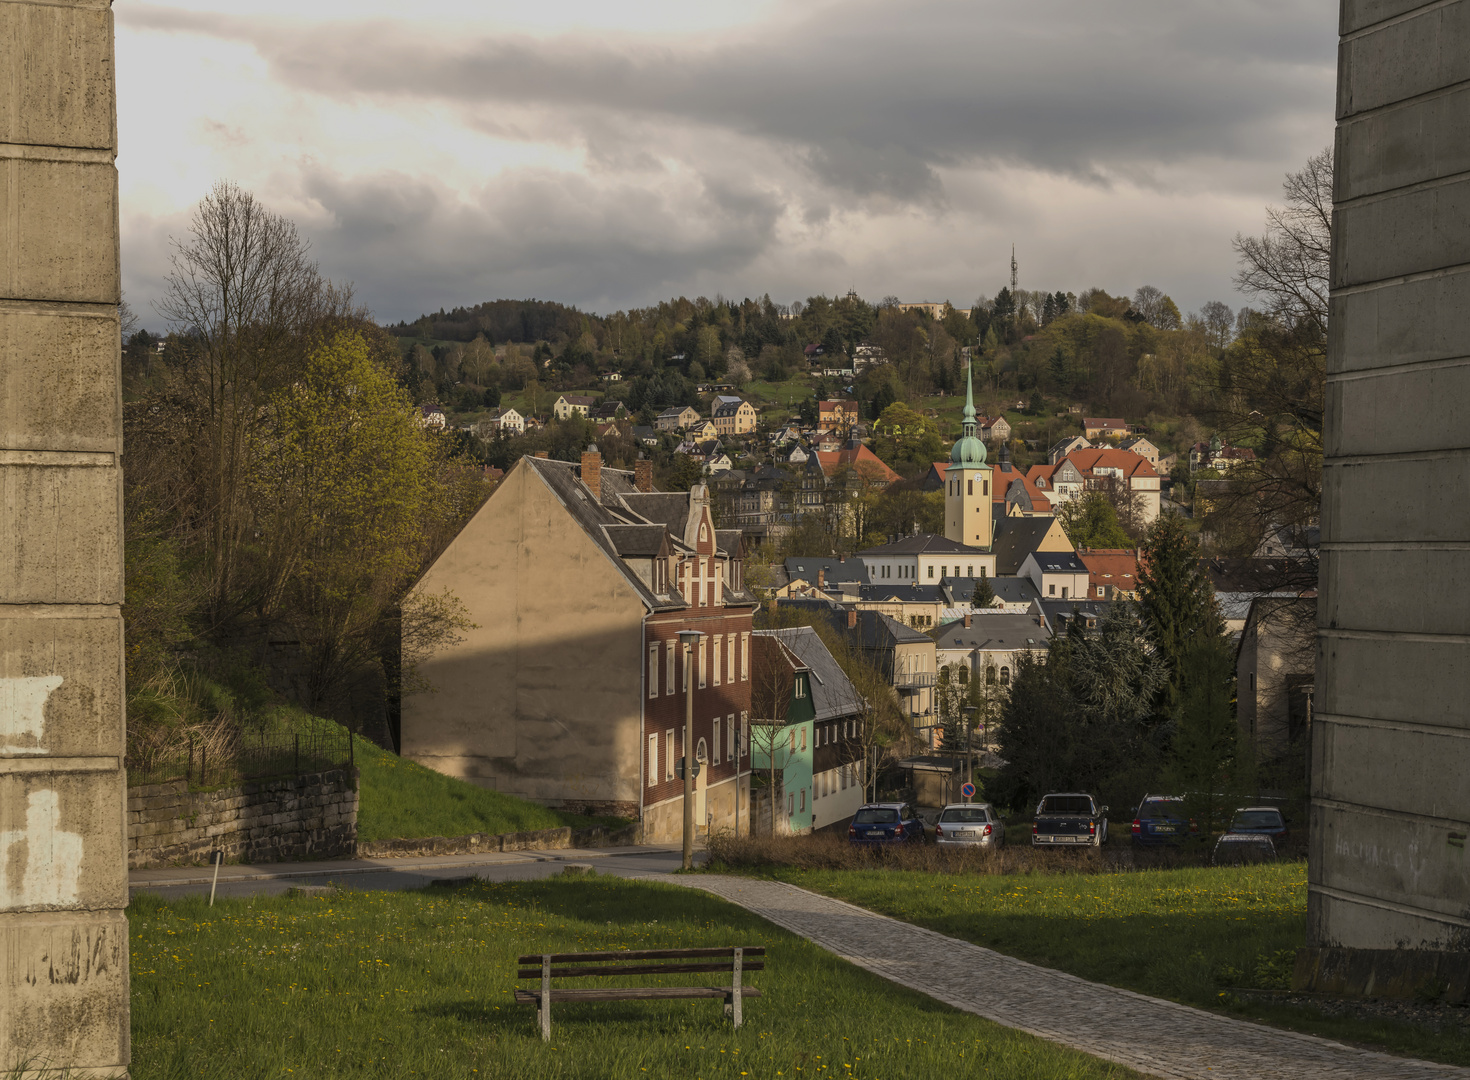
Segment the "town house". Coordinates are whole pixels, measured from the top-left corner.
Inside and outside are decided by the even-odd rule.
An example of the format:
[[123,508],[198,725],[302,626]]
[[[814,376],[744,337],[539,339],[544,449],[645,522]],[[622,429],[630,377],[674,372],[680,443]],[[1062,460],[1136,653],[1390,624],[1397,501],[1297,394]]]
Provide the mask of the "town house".
[[722,395],[713,398],[711,419],[718,434],[723,437],[748,434],[755,430],[757,415],[753,406],[739,397]]
[[706,485],[673,494],[653,491],[651,462],[639,461],[633,473],[606,468],[594,446],[576,464],[524,456],[417,583],[414,596],[458,598],[474,626],[419,668],[435,692],[406,696],[402,707],[401,744],[404,756],[452,776],[561,809],[638,818],[646,842],[671,843],[681,836],[683,788],[674,768],[683,751],[686,679],[678,633],[693,629],[703,635],[691,654],[695,753],[703,763],[696,785],[696,827],[732,828],[748,819],[750,638],[755,600],[743,589],[741,533],[715,530]]
[[553,405],[553,415],[559,420],[566,420],[575,414],[587,419],[591,410],[597,403],[597,399],[591,396],[571,394],[563,394],[558,397]]

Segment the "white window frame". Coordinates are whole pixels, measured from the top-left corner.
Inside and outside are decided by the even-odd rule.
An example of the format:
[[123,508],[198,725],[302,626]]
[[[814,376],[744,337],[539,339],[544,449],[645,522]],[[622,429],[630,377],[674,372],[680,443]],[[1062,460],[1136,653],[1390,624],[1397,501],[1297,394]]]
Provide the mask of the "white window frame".
[[707,685],[707,664],[706,659],[707,649],[710,639],[707,635],[701,637],[697,643],[698,687],[703,690]]
[[678,662],[680,658],[678,654],[679,642],[675,639],[667,642],[667,663],[668,669],[666,675],[666,696],[674,696],[678,690],[676,685]]
[[711,654],[712,682],[713,686],[718,687],[722,685],[722,661],[721,652],[723,635],[718,635],[711,636]]
[[739,749],[737,742],[736,714],[732,713],[727,715],[727,758],[732,762],[738,761]]
[[749,682],[750,677],[750,632],[744,632],[741,636],[741,681]]
[[721,764],[721,744],[720,733],[721,717],[715,716],[712,722],[712,737],[710,745],[711,765],[716,766]]
[[648,736],[648,753],[647,786],[652,787],[657,785],[658,753],[658,733],[653,733]]
[[748,711],[742,711],[740,715],[741,719],[740,726],[740,757],[744,758],[749,756],[749,732]]
[[658,697],[659,673],[659,655],[660,651],[659,644],[656,642],[649,645],[648,697],[652,699]]
[[675,729],[670,728],[665,731],[665,741],[666,745],[664,779],[666,783],[675,779],[674,764],[674,741]]

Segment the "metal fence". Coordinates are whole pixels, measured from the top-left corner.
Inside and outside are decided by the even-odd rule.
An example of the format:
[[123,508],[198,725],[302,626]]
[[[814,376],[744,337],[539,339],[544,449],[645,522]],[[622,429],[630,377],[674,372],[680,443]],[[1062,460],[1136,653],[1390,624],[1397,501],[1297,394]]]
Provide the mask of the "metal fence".
[[224,750],[211,752],[205,744],[191,745],[187,754],[143,761],[126,760],[129,787],[186,779],[193,788],[221,787],[244,781],[285,777],[355,766],[355,754],[351,735],[313,733],[269,740],[262,737],[257,741],[243,738]]

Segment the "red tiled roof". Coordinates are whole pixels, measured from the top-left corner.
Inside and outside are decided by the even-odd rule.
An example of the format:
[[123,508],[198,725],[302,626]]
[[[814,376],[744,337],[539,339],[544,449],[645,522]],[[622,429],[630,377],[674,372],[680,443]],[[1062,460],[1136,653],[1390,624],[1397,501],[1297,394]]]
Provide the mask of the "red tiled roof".
[[1034,509],[1043,511],[1051,509],[1051,502],[1047,493],[1037,488],[1033,480],[1028,476],[1017,473],[1012,475],[1011,482],[999,496],[1003,502],[1009,494],[1009,490],[1017,484],[1021,485],[1030,498]]
[[1123,418],[1100,418],[1090,417],[1083,420],[1083,427],[1099,427],[1122,428],[1126,429],[1127,425]]
[[1070,462],[1087,478],[1099,467],[1116,468],[1127,478],[1158,476],[1156,470],[1146,458],[1131,451],[1108,448],[1075,450],[1062,459]]
[[902,478],[884,463],[865,445],[861,445],[854,449],[847,449],[835,451],[815,451],[816,455],[825,475],[830,477],[844,467],[851,467],[857,474],[865,479],[890,483]]
[[1089,594],[1096,595],[1097,586],[1110,586],[1130,592],[1137,589],[1138,564],[1137,553],[1132,549],[1084,549],[1077,549],[1077,555],[1087,567],[1089,574]]

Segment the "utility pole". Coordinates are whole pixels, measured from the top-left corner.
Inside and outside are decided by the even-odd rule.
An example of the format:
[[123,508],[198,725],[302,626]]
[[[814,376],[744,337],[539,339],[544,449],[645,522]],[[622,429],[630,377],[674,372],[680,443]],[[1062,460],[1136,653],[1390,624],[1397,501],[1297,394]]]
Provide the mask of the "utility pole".
[[692,647],[704,636],[701,632],[693,630],[681,630],[678,635],[684,650],[684,678],[686,694],[686,720],[684,730],[684,741],[683,780],[684,786],[682,852],[682,867],[686,870],[693,869],[694,809],[693,805],[695,770],[692,727],[693,719],[693,670]]

